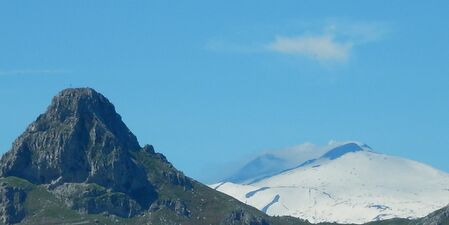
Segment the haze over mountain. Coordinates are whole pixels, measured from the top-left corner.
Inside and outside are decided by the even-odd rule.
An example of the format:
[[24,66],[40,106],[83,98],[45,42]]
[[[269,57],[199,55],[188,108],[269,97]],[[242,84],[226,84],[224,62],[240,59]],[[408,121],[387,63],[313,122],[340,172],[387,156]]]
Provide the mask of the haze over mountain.
[[[230,195],[271,215],[287,215],[307,219],[313,222],[361,223],[399,217],[404,218],[413,218],[422,217],[449,204],[449,174],[435,169],[427,165],[415,161],[374,152],[370,147],[364,144],[352,142],[347,142],[335,146],[320,157],[308,160],[289,169],[261,178],[260,173],[240,183],[222,182],[210,186],[216,189]],[[268,164],[272,169],[274,161],[278,163],[278,169],[284,162],[277,160],[272,160]],[[254,166],[254,161],[249,163]],[[257,158],[255,162],[261,162]]]
[[255,157],[240,168],[221,181],[227,181],[235,183],[246,184],[262,178],[270,176],[283,171],[297,166],[311,159],[319,157],[330,150],[348,142],[339,142],[331,140],[327,145],[320,146],[310,143],[306,143],[282,149],[266,152]]

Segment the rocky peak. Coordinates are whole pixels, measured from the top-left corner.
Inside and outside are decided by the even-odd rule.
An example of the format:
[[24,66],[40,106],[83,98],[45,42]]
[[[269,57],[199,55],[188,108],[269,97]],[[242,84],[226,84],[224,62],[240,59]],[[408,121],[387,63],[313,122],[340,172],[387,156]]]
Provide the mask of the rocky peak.
[[38,117],[14,143],[11,150],[2,157],[0,164],[0,170],[1,176],[14,176],[22,178],[36,184],[50,184],[53,188],[64,183],[95,183],[111,190],[126,193],[137,201],[144,208],[148,207],[155,197],[154,189],[147,179],[145,170],[139,162],[133,158],[132,152],[141,149],[136,138],[122,121],[120,115],[116,112],[114,107],[104,96],[89,88],[65,89],[54,97],[46,112]]
[[140,147],[136,138],[127,127],[121,119],[121,116],[116,112],[113,104],[105,97],[91,88],[70,88],[62,91],[54,97],[51,104],[45,113],[38,117],[35,123],[32,124],[28,127],[27,132],[36,132],[48,130],[50,127],[63,126],[74,126],[76,125],[93,126],[96,130],[101,129],[114,137],[115,144],[127,149],[139,149]]

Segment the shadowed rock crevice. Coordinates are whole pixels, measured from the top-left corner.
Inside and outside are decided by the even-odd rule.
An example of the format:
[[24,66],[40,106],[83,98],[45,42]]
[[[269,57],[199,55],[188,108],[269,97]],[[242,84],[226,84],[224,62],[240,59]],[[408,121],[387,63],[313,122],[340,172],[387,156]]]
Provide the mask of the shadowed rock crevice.
[[26,197],[26,193],[24,189],[17,187],[10,186],[5,183],[0,183],[0,220],[4,223],[8,224],[20,222],[25,216],[25,209],[24,204]]

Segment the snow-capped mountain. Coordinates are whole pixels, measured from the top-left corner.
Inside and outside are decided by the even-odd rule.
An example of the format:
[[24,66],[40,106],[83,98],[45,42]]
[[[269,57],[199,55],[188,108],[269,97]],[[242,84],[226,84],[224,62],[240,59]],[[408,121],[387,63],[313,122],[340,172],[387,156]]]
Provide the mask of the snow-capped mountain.
[[335,148],[342,144],[332,141],[326,145],[321,147],[310,143],[306,143],[299,145],[279,150],[268,152],[258,156],[244,165],[230,176],[222,181],[242,184],[249,184],[253,182],[273,175],[301,164],[312,158],[318,157],[334,148]]
[[335,147],[318,158],[309,160],[293,168],[248,184],[240,184],[227,182],[211,185],[211,187],[234,197],[265,212],[270,215],[288,215],[305,219],[314,222],[364,223],[366,222],[397,217],[406,218],[422,217],[449,204],[449,174],[443,172],[421,163],[403,158],[376,153],[369,146],[358,143],[346,143]]

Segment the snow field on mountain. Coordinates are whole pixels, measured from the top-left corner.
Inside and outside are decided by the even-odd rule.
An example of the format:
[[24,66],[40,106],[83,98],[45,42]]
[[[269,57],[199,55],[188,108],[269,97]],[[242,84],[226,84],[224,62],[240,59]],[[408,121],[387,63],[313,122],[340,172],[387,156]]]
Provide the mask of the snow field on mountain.
[[[350,152],[334,159],[321,158],[312,163],[293,169],[284,172],[248,185],[228,183],[210,185],[214,188],[220,185],[217,189],[261,210],[265,209],[268,215],[289,215],[302,218],[314,222],[364,223],[371,221],[398,217],[405,218],[413,218],[425,216],[429,213],[445,206],[449,203],[449,175],[424,164],[403,158],[385,155],[364,150],[355,152]],[[274,201],[278,195],[278,201]]]

